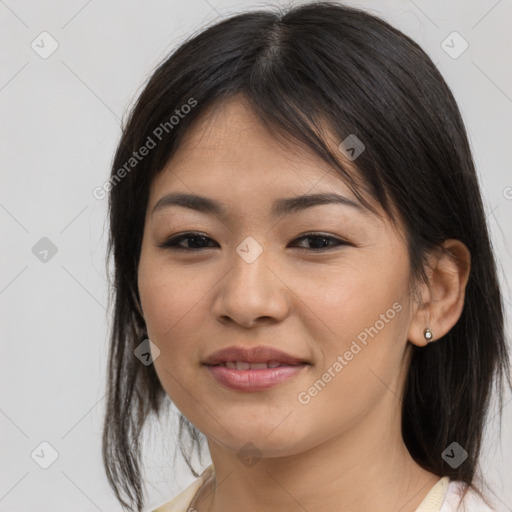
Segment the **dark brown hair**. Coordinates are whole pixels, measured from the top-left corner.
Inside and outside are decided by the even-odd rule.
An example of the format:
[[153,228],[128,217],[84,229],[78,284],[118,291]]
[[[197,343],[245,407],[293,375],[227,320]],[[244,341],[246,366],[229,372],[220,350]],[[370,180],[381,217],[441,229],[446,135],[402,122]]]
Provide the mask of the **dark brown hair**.
[[[412,277],[424,279],[425,254],[449,237],[460,240],[470,249],[472,263],[462,316],[448,334],[424,348],[414,347],[404,391],[402,423],[403,438],[414,460],[429,472],[473,484],[493,383],[501,401],[505,376],[509,379],[509,359],[504,333],[503,305],[479,187],[464,125],[453,95],[430,58],[415,42],[382,20],[363,11],[327,1],[279,10],[253,11],[229,17],[199,32],[177,48],[153,73],[128,117],[113,161],[109,202],[110,234],[107,254],[114,259],[112,290],[114,308],[110,344],[106,412],[103,435],[103,458],[109,482],[123,507],[141,512],[144,503],[141,479],[141,433],[150,414],[159,415],[167,397],[152,365],[140,364],[133,351],[148,336],[140,308],[137,274],[150,183],[172,156],[188,128],[210,107],[242,93],[259,117],[276,136],[292,139],[314,152],[335,168],[364,204],[358,187],[320,136],[322,123],[326,122],[340,142],[353,133],[367,146],[355,163],[366,189],[393,220],[390,204],[396,206],[406,230]],[[203,436],[184,416],[180,416],[180,448],[194,475],[189,448],[201,448]],[[469,453],[466,461],[453,469],[440,455],[455,440]],[[132,168],[126,168],[127,161],[151,138],[157,144]],[[177,109],[181,114],[177,123],[169,120]],[[189,446],[182,439],[187,432]]]

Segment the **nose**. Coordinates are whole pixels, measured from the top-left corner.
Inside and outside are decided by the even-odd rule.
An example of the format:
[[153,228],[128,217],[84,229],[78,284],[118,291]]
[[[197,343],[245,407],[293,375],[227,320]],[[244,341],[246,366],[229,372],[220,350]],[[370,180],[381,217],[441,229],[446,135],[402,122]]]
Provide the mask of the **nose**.
[[279,275],[279,269],[270,260],[267,256],[266,251],[263,251],[256,260],[249,263],[235,252],[231,268],[219,284],[218,294],[215,298],[213,306],[213,312],[220,322],[234,322],[247,328],[252,327],[257,322],[281,322],[287,315],[289,310],[289,289]]

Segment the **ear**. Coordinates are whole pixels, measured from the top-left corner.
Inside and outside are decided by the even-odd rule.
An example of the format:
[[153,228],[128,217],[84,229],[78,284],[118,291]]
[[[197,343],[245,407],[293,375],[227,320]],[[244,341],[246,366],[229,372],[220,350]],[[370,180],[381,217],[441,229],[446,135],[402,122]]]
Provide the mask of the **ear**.
[[417,291],[419,300],[413,306],[413,314],[407,338],[414,345],[423,346],[428,343],[424,336],[425,329],[429,328],[432,332],[434,341],[448,333],[458,320],[463,310],[465,294],[465,290],[469,275],[471,262],[471,255],[465,244],[458,240],[448,239],[442,243],[442,249],[436,249],[428,255],[428,263],[425,270],[429,283],[421,282]]

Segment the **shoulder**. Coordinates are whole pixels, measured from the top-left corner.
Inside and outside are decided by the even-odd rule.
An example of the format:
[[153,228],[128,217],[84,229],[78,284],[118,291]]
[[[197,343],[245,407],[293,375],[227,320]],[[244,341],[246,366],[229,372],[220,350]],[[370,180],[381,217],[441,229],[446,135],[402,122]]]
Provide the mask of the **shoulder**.
[[168,501],[147,512],[188,512],[190,504],[196,494],[209,477],[213,474],[214,471],[213,464],[210,464],[192,483],[170,501]]
[[462,496],[465,486],[464,482],[454,481],[450,481],[448,487],[445,499],[439,512],[495,512],[495,510],[480,497],[476,492],[471,489],[467,491],[466,495],[462,498]]

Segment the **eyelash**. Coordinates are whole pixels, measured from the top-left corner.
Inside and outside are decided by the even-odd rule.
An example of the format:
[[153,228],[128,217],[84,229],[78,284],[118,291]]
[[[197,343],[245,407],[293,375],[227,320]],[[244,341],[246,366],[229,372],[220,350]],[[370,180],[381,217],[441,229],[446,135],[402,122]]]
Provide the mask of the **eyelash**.
[[[211,240],[212,239],[200,233],[194,232],[189,232],[170,238],[161,244],[159,244],[159,248],[181,251],[195,252],[205,250],[211,247],[194,248],[184,247],[178,245],[181,241],[189,239],[200,238]],[[324,252],[333,248],[345,245],[350,245],[348,242],[331,236],[318,233],[308,233],[294,240],[315,239],[325,239],[336,242],[336,245],[314,249],[303,248],[299,248],[299,251],[304,252]]]

